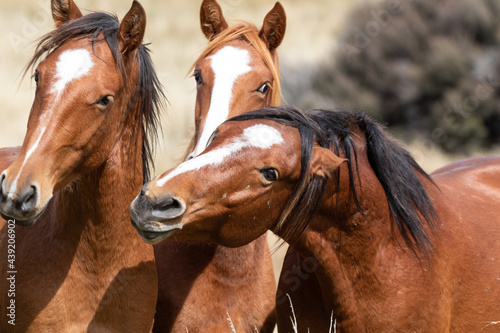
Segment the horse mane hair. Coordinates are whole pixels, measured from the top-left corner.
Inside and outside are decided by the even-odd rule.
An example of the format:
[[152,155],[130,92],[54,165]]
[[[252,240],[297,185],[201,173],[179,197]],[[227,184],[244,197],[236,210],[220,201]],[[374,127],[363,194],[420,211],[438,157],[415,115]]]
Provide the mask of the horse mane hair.
[[272,89],[271,100],[269,105],[277,106],[281,104],[281,88],[279,74],[279,58],[277,50],[275,50],[271,53],[264,42],[259,36],[259,31],[254,24],[241,20],[236,20],[241,23],[229,27],[221,32],[211,40],[205,49],[196,60],[190,69],[190,73],[193,71],[197,63],[206,57],[215,49],[229,42],[240,39],[244,40],[251,44],[256,50],[263,60],[265,64],[271,72],[274,81]]
[[[127,116],[133,105],[139,104],[139,109],[142,116],[142,128],[143,136],[142,149],[143,181],[147,182],[150,177],[150,172],[153,165],[154,150],[157,143],[158,134],[161,133],[160,111],[164,103],[165,97],[162,86],[155,71],[147,45],[143,44],[138,49],[136,54],[139,70],[138,79],[135,92],[127,110]],[[46,56],[69,40],[91,38],[94,47],[98,41],[98,37],[102,35],[108,46],[123,77],[124,82],[128,82],[123,60],[123,56],[119,46],[118,33],[120,26],[118,18],[112,14],[94,12],[77,19],[67,22],[41,38],[38,44],[34,55],[26,67],[25,74],[35,68],[44,55]]]
[[[412,251],[419,249],[428,255],[432,250],[432,245],[423,225],[425,220],[433,229],[437,219],[434,207],[418,175],[422,176],[434,184],[431,178],[416,162],[408,151],[403,148],[386,134],[382,126],[363,114],[344,111],[317,110],[307,113],[292,107],[268,107],[237,116],[227,121],[239,121],[255,119],[269,119],[299,129],[302,145],[300,177],[292,195],[277,223],[277,231],[286,239],[293,243],[305,229],[315,212],[323,196],[328,179],[317,176],[310,177],[308,172],[314,144],[330,149],[337,155],[343,154],[347,160],[349,177],[349,190],[360,213],[364,215],[355,185],[355,177],[359,177],[357,150],[353,136],[359,137],[355,132],[361,132],[365,135],[367,156],[371,167],[385,192],[392,218],[404,240]],[[340,173],[338,173],[337,185],[340,183]]]

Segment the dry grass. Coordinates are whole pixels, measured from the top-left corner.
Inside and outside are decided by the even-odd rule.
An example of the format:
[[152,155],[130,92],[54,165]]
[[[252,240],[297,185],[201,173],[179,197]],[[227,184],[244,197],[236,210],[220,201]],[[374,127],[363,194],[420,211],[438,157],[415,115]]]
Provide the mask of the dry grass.
[[[289,316],[292,326],[294,333],[298,333],[298,324],[294,309],[292,300],[288,293],[286,295],[289,301],[290,305],[291,316]],[[334,314],[332,310],[330,318],[330,324],[328,333],[336,333],[337,329],[337,321],[338,320],[334,319]],[[308,331],[309,333],[309,329],[308,327]]]

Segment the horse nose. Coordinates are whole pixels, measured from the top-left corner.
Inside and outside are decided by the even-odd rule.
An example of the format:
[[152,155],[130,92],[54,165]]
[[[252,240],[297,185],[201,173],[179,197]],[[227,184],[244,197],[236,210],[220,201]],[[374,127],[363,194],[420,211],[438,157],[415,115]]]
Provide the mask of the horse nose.
[[4,185],[6,181],[6,176],[4,172],[0,176],[0,203],[2,207],[6,210],[19,216],[27,215],[31,213],[36,210],[38,204],[39,198],[39,191],[37,185],[31,185],[27,186],[23,189],[18,190],[17,194],[9,193],[4,189]]
[[173,219],[183,215],[186,210],[186,206],[183,200],[174,196],[168,195],[156,200],[152,202],[152,214],[155,218],[159,218],[163,220]]
[[166,195],[158,198],[145,186],[131,204],[130,211],[132,221],[137,225],[149,221],[156,221],[160,222],[176,218],[184,214],[186,210],[186,206],[183,200],[171,195]]
[[19,193],[18,197],[18,201],[17,205],[19,206],[21,210],[24,214],[28,214],[32,212],[36,209],[38,203],[39,191],[38,191],[36,186],[32,185],[25,190]]

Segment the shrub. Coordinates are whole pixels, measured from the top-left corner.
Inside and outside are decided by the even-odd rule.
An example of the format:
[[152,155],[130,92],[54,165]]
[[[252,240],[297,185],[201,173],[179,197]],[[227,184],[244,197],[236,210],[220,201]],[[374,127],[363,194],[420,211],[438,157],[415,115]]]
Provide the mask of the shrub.
[[431,137],[448,152],[467,152],[480,146],[487,147],[500,142],[500,78],[498,74],[500,66],[500,2],[495,0],[389,0],[376,6],[365,6],[357,9],[348,22],[340,39],[338,49],[329,61],[313,69],[310,84],[311,91],[306,94],[289,87],[290,95],[288,102],[311,108],[333,106],[365,111],[386,122],[408,139],[421,135]]

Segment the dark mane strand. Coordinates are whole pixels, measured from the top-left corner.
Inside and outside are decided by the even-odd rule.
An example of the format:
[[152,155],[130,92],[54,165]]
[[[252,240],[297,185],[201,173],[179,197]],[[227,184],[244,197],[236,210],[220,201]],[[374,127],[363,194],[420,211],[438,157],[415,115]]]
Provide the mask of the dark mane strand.
[[163,87],[160,82],[155,71],[150,55],[150,51],[146,45],[141,45],[138,50],[137,57],[139,64],[139,76],[137,88],[141,99],[140,111],[142,115],[143,139],[142,151],[144,183],[150,180],[150,172],[154,165],[154,150],[157,145],[158,137],[161,132],[160,111],[165,105],[166,98],[163,91]]
[[368,159],[372,168],[384,189],[391,213],[402,236],[413,250],[413,244],[423,248],[426,253],[432,251],[432,245],[421,223],[420,213],[430,226],[434,228],[437,217],[434,207],[424,187],[417,174],[421,175],[434,184],[429,175],[416,163],[411,154],[394,141],[386,136],[380,125],[374,122],[365,115],[356,114],[359,128],[365,132]]
[[[239,121],[255,119],[270,119],[297,128],[300,132],[302,144],[301,171],[298,183],[277,224],[276,229],[280,235],[293,243],[306,227],[317,208],[326,188],[327,179],[316,176],[312,178],[308,177],[308,172],[313,146],[316,141],[320,146],[330,149],[338,155],[343,154],[348,160],[349,190],[359,211],[364,215],[356,189],[355,177],[359,178],[358,183],[362,186],[359,174],[357,149],[353,136],[357,136],[356,131],[361,131],[366,136],[366,149],[369,163],[385,192],[393,220],[399,232],[412,251],[420,249],[427,255],[432,251],[432,245],[424,229],[421,217],[433,228],[437,219],[434,208],[418,175],[419,174],[432,182],[431,178],[425,173],[408,152],[387,136],[381,126],[363,114],[355,114],[345,111],[334,111],[318,110],[306,113],[291,107],[270,107],[243,114],[227,121]],[[340,185],[340,175],[336,182]]]
[[[34,55],[27,65],[24,75],[29,71],[34,69],[44,57],[68,41],[90,38],[94,49],[100,35],[102,35],[112,54],[118,68],[124,78],[124,82],[128,81],[124,65],[123,58],[119,45],[118,36],[120,25],[118,18],[112,14],[94,12],[78,19],[67,22],[41,38],[36,48]],[[139,65],[139,74],[135,92],[129,106],[138,105],[142,118],[143,141],[142,148],[143,172],[144,182],[148,182],[153,162],[153,154],[158,134],[161,130],[159,115],[165,99],[162,86],[157,76],[152,63],[149,50],[144,44],[138,48],[136,57]]]

